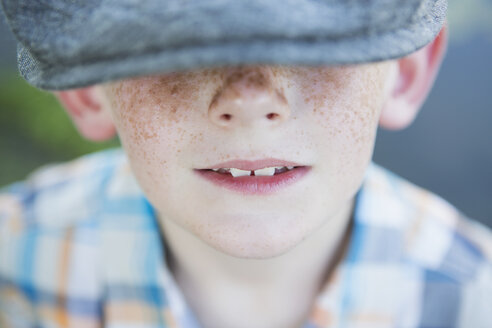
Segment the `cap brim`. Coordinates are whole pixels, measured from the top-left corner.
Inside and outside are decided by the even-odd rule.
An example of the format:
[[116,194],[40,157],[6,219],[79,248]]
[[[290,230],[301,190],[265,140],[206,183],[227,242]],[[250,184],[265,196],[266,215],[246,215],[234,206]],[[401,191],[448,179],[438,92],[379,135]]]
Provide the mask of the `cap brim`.
[[[345,31],[337,26],[337,33],[315,32],[312,37],[273,34],[266,30],[265,35],[240,31],[241,37],[233,38],[217,37],[217,28],[208,34],[204,32],[200,37],[199,41],[175,43],[173,39],[166,39],[167,44],[155,44],[151,47],[145,48],[145,43],[141,41],[138,51],[130,51],[131,44],[127,45],[128,51],[111,55],[101,48],[77,45],[79,53],[72,49],[74,55],[70,57],[53,46],[53,51],[46,47],[41,51],[32,47],[26,42],[21,42],[18,54],[19,68],[21,73],[28,82],[40,88],[54,90],[77,88],[123,78],[201,68],[248,64],[292,65],[306,65],[310,66],[355,64],[389,60],[405,56],[417,50],[433,40],[438,34],[445,20],[446,1],[414,0],[410,2],[419,4],[418,15],[411,15],[397,24],[386,29],[377,26],[373,29],[362,28],[356,29],[348,25]],[[192,34],[196,32],[197,27],[190,27],[185,24],[180,28]],[[278,26],[267,25],[263,28],[278,31]],[[86,54],[87,49],[94,49],[92,53]],[[102,54],[93,53],[99,48]],[[83,42],[91,42],[90,37]],[[144,40],[149,35],[143,35]]]

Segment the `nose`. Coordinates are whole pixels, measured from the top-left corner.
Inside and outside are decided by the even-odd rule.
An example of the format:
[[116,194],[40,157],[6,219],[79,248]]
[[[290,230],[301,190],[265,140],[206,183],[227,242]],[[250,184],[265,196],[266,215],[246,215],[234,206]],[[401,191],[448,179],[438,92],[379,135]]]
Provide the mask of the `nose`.
[[290,115],[290,108],[285,96],[278,88],[273,81],[273,73],[270,67],[254,66],[256,67],[241,67],[231,68],[227,70],[224,83],[212,99],[209,108],[208,114],[211,121],[215,124],[222,127],[229,128],[244,126],[258,126],[271,127],[276,126],[287,120]]

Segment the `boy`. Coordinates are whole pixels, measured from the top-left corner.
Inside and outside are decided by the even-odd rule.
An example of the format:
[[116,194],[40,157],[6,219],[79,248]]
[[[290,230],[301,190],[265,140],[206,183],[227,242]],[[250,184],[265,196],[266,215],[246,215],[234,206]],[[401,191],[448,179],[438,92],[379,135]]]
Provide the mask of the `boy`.
[[6,188],[0,199],[0,324],[5,327],[490,327],[492,292],[491,239],[489,230],[467,219],[441,199],[370,163],[377,125],[398,130],[411,123],[431,87],[446,48],[445,1],[176,1],[60,1],[42,2],[3,0],[4,11],[19,42],[19,67],[26,80],[41,88],[54,90],[82,135],[96,141],[119,135],[124,151],[108,151],[39,171],[23,183]]

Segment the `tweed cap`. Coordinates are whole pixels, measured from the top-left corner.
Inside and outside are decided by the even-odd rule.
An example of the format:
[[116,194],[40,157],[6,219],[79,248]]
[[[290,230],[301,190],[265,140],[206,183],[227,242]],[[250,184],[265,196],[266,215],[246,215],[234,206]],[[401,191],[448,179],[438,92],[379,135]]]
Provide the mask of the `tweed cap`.
[[42,89],[70,89],[127,77],[209,67],[258,63],[288,65],[337,65],[381,61],[405,56],[426,45],[439,33],[445,19],[447,0],[35,0],[1,0],[7,20],[18,41],[18,60],[20,72],[28,82]]

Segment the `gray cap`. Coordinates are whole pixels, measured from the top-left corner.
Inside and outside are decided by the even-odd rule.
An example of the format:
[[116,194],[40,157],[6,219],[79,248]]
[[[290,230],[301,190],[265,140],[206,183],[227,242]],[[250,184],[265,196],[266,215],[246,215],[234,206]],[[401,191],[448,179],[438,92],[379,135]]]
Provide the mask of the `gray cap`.
[[26,80],[35,86],[46,89],[70,89],[127,77],[173,71],[230,65],[262,63],[288,65],[333,65],[380,61],[402,57],[424,46],[435,38],[444,23],[447,4],[447,0],[42,0],[1,0],[6,17],[19,42],[18,53],[19,70]]

